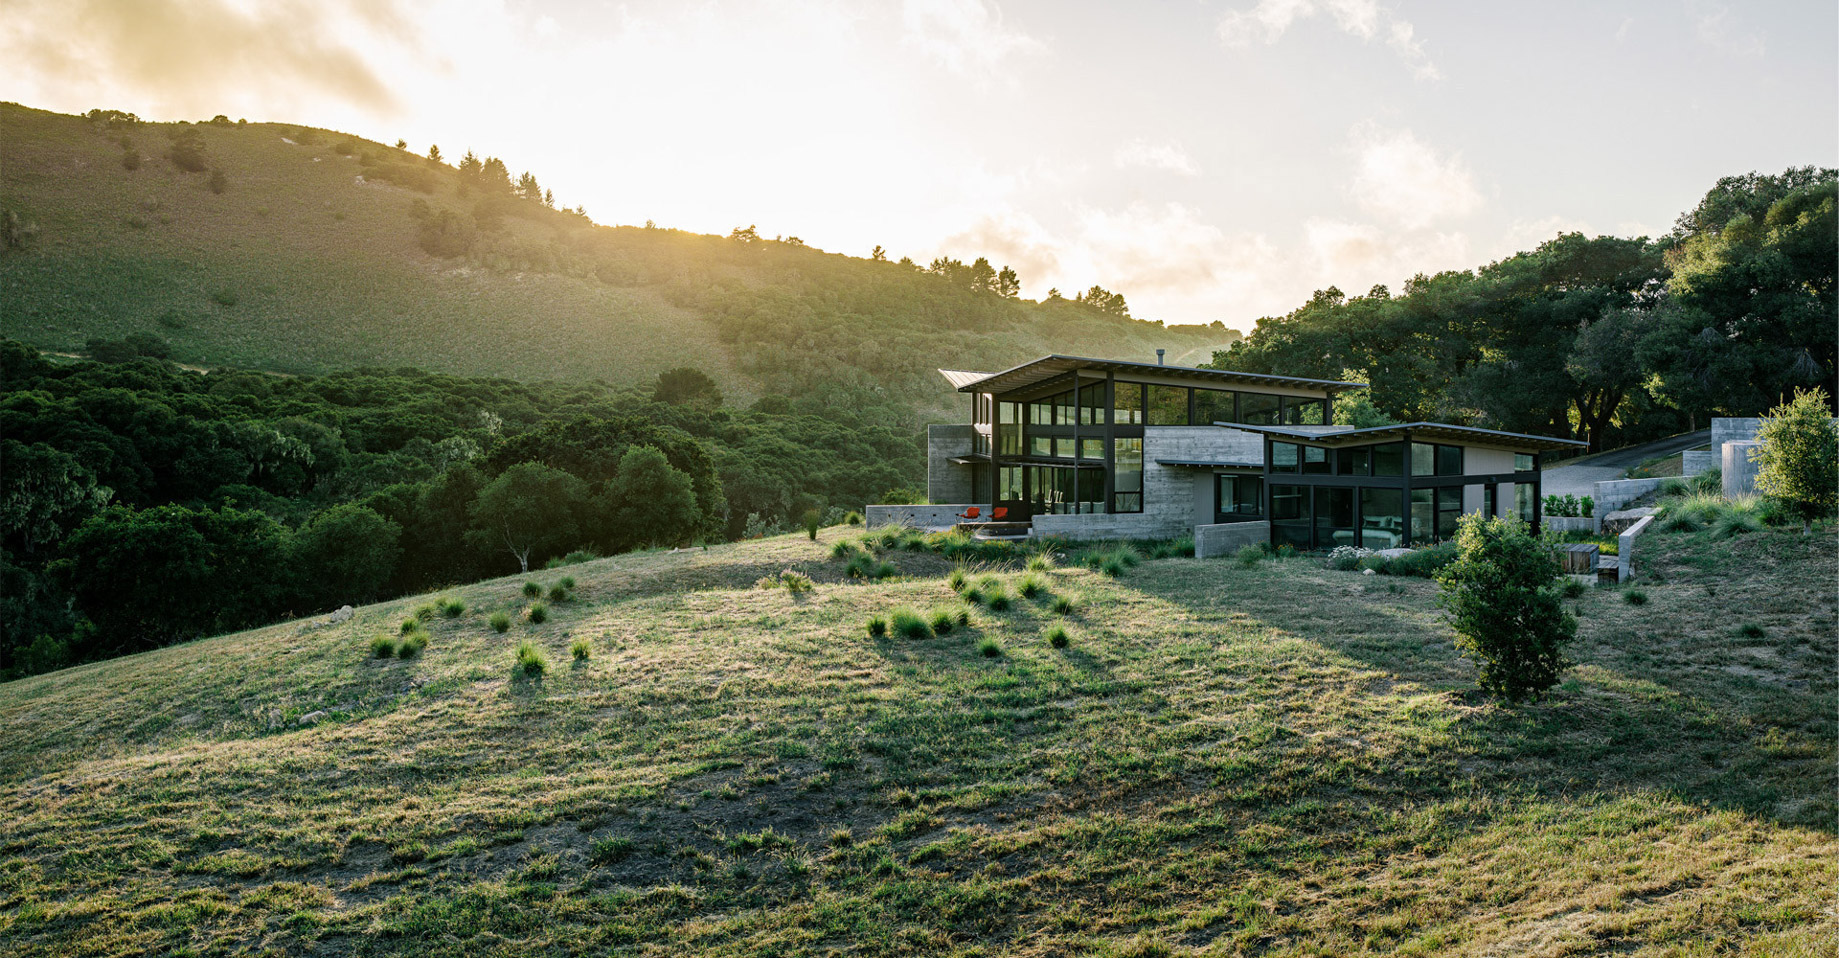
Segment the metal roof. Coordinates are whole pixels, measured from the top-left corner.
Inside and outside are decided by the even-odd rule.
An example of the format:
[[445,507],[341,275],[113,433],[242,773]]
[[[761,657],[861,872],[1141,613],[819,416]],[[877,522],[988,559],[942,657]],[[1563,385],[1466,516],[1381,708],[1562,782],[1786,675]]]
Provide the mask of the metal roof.
[[993,374],[982,372],[947,369],[941,368],[937,371],[948,380],[954,389],[960,389],[969,384],[988,377]]
[[[1001,462],[1003,466],[1028,465],[1069,468],[1096,469],[1106,468],[1102,461],[1088,459],[1082,460],[1073,460],[1039,456],[1003,456]],[[992,459],[986,454],[972,454],[963,456],[952,457],[947,461],[959,465],[988,465]]]
[[[953,383],[959,391],[1006,393],[1036,384],[1077,369],[1115,373],[1152,373],[1169,377],[1236,385],[1261,385],[1324,390],[1330,392],[1340,389],[1364,387],[1364,383],[1344,382],[1118,360],[1107,360],[1054,354],[961,384]],[[940,370],[951,380],[955,371]]]
[[1588,445],[1581,441],[1430,422],[1418,422],[1323,433],[1306,431],[1314,427],[1265,426],[1223,422],[1216,422],[1219,426],[1289,438],[1329,447],[1339,447],[1403,436],[1408,429],[1415,438],[1458,440],[1485,443],[1508,448],[1549,449]]

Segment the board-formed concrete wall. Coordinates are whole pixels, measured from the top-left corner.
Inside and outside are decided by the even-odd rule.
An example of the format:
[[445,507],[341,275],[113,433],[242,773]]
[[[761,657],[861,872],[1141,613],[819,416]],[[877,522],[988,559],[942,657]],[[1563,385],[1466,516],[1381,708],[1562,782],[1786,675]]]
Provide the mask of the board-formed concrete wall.
[[1600,481],[1594,484],[1594,494],[1593,529],[1600,531],[1602,519],[1610,513],[1621,510],[1627,503],[1659,488],[1667,480],[1656,478],[1652,479],[1640,479]]
[[1633,562],[1636,538],[1649,529],[1655,520],[1655,516],[1645,516],[1618,536],[1618,582],[1627,582],[1635,577]]
[[1682,453],[1682,475],[1690,477],[1708,472],[1720,467],[1719,453],[1709,450],[1687,450]]
[[1268,521],[1252,521],[1246,522],[1200,525],[1194,528],[1195,555],[1198,559],[1230,555],[1245,545],[1256,545],[1267,544],[1270,540],[1270,525]]
[[1759,471],[1759,465],[1750,459],[1751,450],[1760,448],[1762,443],[1752,440],[1730,440],[1722,445],[1722,491],[1726,499],[1755,494],[1755,481]]
[[950,463],[950,458],[970,455],[973,450],[974,429],[971,425],[936,424],[927,426],[927,497],[931,502],[942,503],[967,501],[973,496],[971,467]]
[[[905,525],[924,530],[934,530],[948,528],[962,521],[957,517],[968,509],[971,504],[916,504],[912,505],[869,505],[864,508],[864,527],[871,529],[889,525]],[[989,504],[977,504],[987,518],[991,508]]]

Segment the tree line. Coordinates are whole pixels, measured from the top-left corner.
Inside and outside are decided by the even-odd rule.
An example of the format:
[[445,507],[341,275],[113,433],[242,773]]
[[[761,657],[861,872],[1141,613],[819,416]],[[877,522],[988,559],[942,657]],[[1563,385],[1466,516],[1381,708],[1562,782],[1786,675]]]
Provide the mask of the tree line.
[[1839,337],[1834,334],[1838,170],[1802,166],[1771,175],[1753,173],[1722,178],[1666,235],[1653,240],[1567,234],[1480,269],[1415,276],[1397,296],[1383,286],[1352,298],[1330,286],[1287,315],[1260,319],[1251,335],[1213,357],[1218,368],[1370,382],[1371,409],[1384,421],[1436,420],[1587,439],[1593,450],[1703,427],[1711,416],[1756,416],[1802,387],[1832,382],[1839,365]]
[[787,526],[804,511],[853,508],[921,474],[919,449],[908,432],[851,427],[796,413],[730,408],[706,374],[677,369],[640,388],[447,377],[409,369],[355,371],[319,377],[187,371],[129,348],[115,352],[116,362],[55,362],[14,341],[0,343],[0,675],[14,676],[275,620],[530,568],[575,551],[609,554],[634,548],[718,541]]

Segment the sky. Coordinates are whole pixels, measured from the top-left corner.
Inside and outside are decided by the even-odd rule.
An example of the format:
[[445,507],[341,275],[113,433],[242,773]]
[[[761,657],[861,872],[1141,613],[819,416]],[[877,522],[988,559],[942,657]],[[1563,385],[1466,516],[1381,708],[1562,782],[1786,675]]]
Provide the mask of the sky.
[[656,224],[712,234],[747,225],[836,253],[991,260],[1018,270],[1027,299],[1099,285],[1124,294],[1137,317],[1249,329],[1258,317],[1285,313],[1330,284],[1352,295],[1438,270],[1475,268],[1569,231],[1658,236],[1723,175],[1809,164],[1839,167],[1839,4],[1819,2],[1430,2],[1362,0],[1180,0],[1109,4],[1011,0],[584,2],[553,0],[0,0],[0,99],[63,112],[118,108],[152,119],[243,118],[329,127],[387,143],[500,156],[603,224]]

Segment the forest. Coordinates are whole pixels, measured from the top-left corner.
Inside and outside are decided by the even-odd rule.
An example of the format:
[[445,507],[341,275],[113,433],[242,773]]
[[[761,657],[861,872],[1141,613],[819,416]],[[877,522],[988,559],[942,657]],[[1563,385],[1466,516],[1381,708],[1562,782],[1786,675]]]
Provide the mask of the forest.
[[13,676],[126,653],[202,635],[536,567],[570,553],[606,554],[648,546],[679,546],[773,532],[810,509],[836,519],[920,475],[920,452],[910,430],[726,405],[713,380],[693,368],[668,371],[646,388],[462,378],[410,370],[360,370],[312,378],[229,371],[200,374],[113,342],[98,347],[115,362],[54,362],[22,343],[0,340],[0,461],[0,675]]
[[1839,170],[1801,166],[1780,173],[1725,176],[1659,239],[1567,234],[1478,270],[1414,276],[1396,296],[1383,285],[1352,298],[1331,286],[1286,316],[1260,319],[1251,335],[1214,355],[1213,367],[1369,382],[1371,393],[1345,412],[1362,416],[1359,424],[1427,420],[1584,439],[1598,450],[1705,427],[1711,416],[1756,416],[1792,396],[1794,388],[1833,383],[1839,363],[1834,265],[1839,262]]

